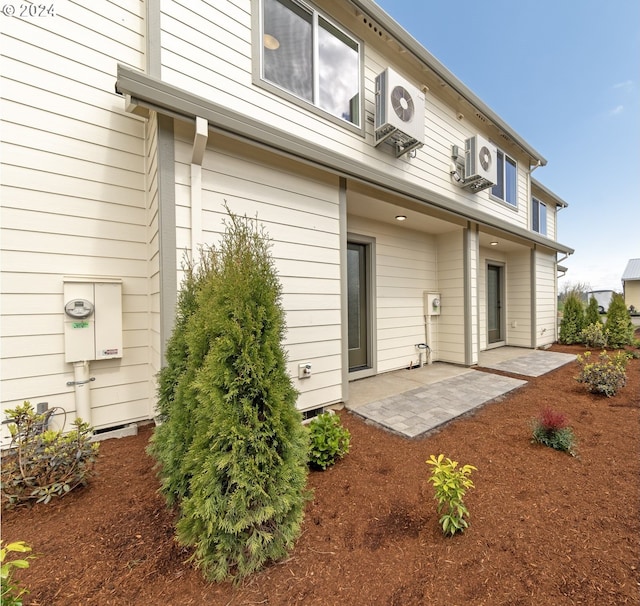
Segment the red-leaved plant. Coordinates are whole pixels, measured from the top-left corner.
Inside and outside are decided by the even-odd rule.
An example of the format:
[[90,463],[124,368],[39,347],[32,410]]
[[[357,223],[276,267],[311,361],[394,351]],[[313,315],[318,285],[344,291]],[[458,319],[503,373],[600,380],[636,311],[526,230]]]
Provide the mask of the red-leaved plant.
[[573,432],[568,423],[568,419],[566,415],[560,412],[555,411],[547,407],[541,411],[538,417],[533,423],[533,441],[561,451],[567,452],[574,455],[573,447],[575,441]]

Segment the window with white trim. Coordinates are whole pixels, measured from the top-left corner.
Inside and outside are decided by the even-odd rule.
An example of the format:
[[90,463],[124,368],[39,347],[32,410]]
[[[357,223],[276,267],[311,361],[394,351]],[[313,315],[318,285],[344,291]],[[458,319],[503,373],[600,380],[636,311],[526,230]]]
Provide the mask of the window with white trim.
[[517,166],[516,161],[500,150],[497,150],[497,183],[491,188],[491,194],[495,197],[513,206],[517,206]]
[[543,235],[547,236],[547,205],[536,198],[532,198],[532,230]]
[[262,0],[261,65],[261,76],[262,80],[350,124],[361,127],[361,44],[310,6],[294,0]]

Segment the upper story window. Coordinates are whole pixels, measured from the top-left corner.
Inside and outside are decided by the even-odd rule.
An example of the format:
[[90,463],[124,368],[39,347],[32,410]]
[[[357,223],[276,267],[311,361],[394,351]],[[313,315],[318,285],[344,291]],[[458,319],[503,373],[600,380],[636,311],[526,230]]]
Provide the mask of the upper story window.
[[361,127],[361,48],[358,42],[311,7],[293,0],[263,0],[261,70],[261,79],[336,117],[356,126]]
[[513,206],[517,206],[517,165],[515,161],[499,149],[497,152],[497,183],[491,188],[491,194],[497,198]]
[[543,235],[547,236],[547,205],[535,198],[532,198],[532,230]]

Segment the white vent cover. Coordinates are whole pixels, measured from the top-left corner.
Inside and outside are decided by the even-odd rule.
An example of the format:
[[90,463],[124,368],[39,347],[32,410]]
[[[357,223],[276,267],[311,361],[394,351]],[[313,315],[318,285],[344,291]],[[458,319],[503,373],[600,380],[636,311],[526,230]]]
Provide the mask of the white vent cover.
[[462,187],[470,190],[475,193],[491,187],[497,183],[497,148],[486,139],[479,135],[475,135],[465,141],[465,173]]
[[388,141],[395,144],[397,157],[419,147],[424,144],[424,116],[425,97],[419,89],[411,84],[389,67],[376,77],[376,97],[375,130],[374,137],[376,146],[383,142]]

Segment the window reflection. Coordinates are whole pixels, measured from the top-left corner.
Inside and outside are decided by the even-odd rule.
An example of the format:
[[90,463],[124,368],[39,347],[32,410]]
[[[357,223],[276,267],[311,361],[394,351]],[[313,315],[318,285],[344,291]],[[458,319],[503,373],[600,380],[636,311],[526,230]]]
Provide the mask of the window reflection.
[[[360,125],[360,63],[358,43],[321,16],[302,7],[291,0],[264,0],[263,27],[262,75],[264,79],[338,117],[356,125]],[[317,64],[314,66],[314,40],[317,47]]]

